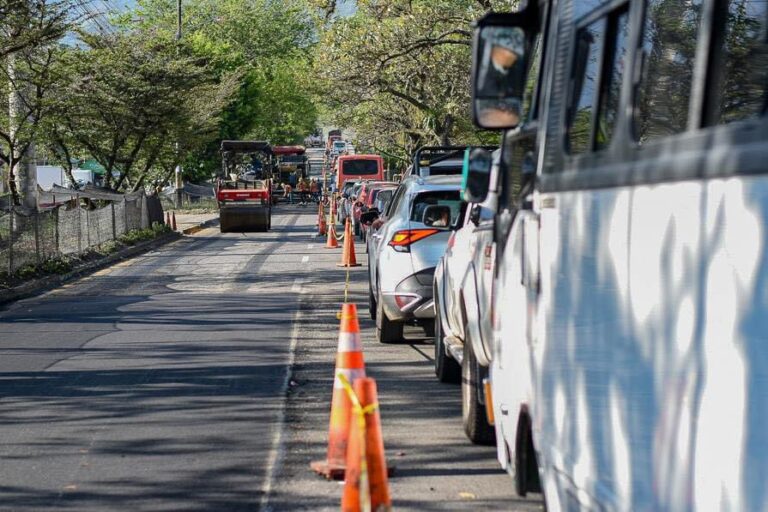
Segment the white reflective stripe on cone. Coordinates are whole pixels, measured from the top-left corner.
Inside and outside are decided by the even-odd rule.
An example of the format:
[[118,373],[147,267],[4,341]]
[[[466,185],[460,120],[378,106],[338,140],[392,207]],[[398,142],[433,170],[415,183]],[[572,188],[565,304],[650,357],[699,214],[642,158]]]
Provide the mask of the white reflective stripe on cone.
[[337,352],[357,352],[362,351],[362,345],[359,333],[340,333],[339,336],[338,347]]
[[365,369],[342,369],[337,371],[337,375],[334,380],[334,389],[344,389],[343,385],[338,377],[339,372],[343,373],[349,382],[352,383],[359,378],[365,377]]

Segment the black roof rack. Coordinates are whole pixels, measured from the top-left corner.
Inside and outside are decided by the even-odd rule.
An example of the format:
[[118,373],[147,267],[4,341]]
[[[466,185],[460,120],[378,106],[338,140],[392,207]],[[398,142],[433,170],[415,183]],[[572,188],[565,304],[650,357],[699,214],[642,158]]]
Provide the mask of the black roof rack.
[[272,154],[272,149],[270,143],[266,141],[227,140],[222,140],[220,150],[223,152],[234,152],[241,153],[260,152],[268,154]]

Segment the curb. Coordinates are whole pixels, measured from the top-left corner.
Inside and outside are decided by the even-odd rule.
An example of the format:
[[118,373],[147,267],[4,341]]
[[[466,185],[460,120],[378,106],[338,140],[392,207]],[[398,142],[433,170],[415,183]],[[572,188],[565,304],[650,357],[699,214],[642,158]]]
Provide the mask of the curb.
[[219,224],[219,218],[214,218],[194,226],[185,229],[181,231],[182,234],[187,235],[191,235],[208,228]]
[[63,275],[55,275],[43,277],[2,291],[0,298],[0,307],[13,302],[39,294],[59,286],[73,279],[81,277],[125,259],[133,257],[182,238],[180,233],[172,232],[163,236],[133,245],[93,262],[86,263]]

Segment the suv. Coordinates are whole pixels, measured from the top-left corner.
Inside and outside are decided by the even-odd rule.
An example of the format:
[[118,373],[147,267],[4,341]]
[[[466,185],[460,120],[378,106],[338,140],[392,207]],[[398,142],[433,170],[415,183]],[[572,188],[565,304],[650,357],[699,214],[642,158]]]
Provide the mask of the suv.
[[440,175],[461,175],[466,154],[467,151],[478,147],[491,151],[496,148],[488,146],[424,146],[415,151],[412,159],[412,163],[407,169],[405,175],[407,177],[413,175],[424,177]]
[[[404,323],[414,321],[423,327],[428,336],[434,336],[434,310],[432,296],[432,286],[435,267],[444,251],[451,232],[450,227],[460,215],[462,201],[460,196],[461,176],[437,176],[429,178],[412,177],[405,180],[398,189],[388,209],[388,219],[371,237],[374,241],[368,246],[374,248],[369,254],[370,309],[375,312],[378,340],[384,344],[402,340]],[[376,211],[369,214],[375,217]]]
[[[488,345],[492,336],[492,325],[487,305],[490,304],[493,274],[492,260],[493,222],[497,201],[496,187],[500,154],[498,150],[493,153],[493,163],[488,194],[483,202],[469,204],[464,215],[457,224],[448,244],[446,251],[437,267],[434,280],[435,320],[435,374],[441,382],[462,384],[462,417],[466,434],[473,443],[488,444],[494,441],[493,426],[488,423],[485,412],[485,396],[477,391],[482,389],[482,379],[487,376],[490,357],[483,348],[482,352],[469,346],[470,342],[484,348]],[[461,379],[463,359],[470,352],[478,370],[471,379]]]

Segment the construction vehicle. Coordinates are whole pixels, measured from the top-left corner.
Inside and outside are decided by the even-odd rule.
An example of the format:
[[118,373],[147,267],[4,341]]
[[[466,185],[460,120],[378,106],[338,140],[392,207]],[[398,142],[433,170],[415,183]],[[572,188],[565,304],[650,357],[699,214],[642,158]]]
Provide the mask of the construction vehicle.
[[277,171],[275,178],[282,183],[289,183],[295,187],[299,180],[306,177],[307,169],[307,163],[306,148],[303,146],[272,146],[272,152],[275,158],[275,163]]
[[216,194],[220,217],[220,232],[268,231],[271,227],[272,181],[274,173],[275,163],[274,157],[270,143],[263,141],[221,141],[222,172],[217,181]]

